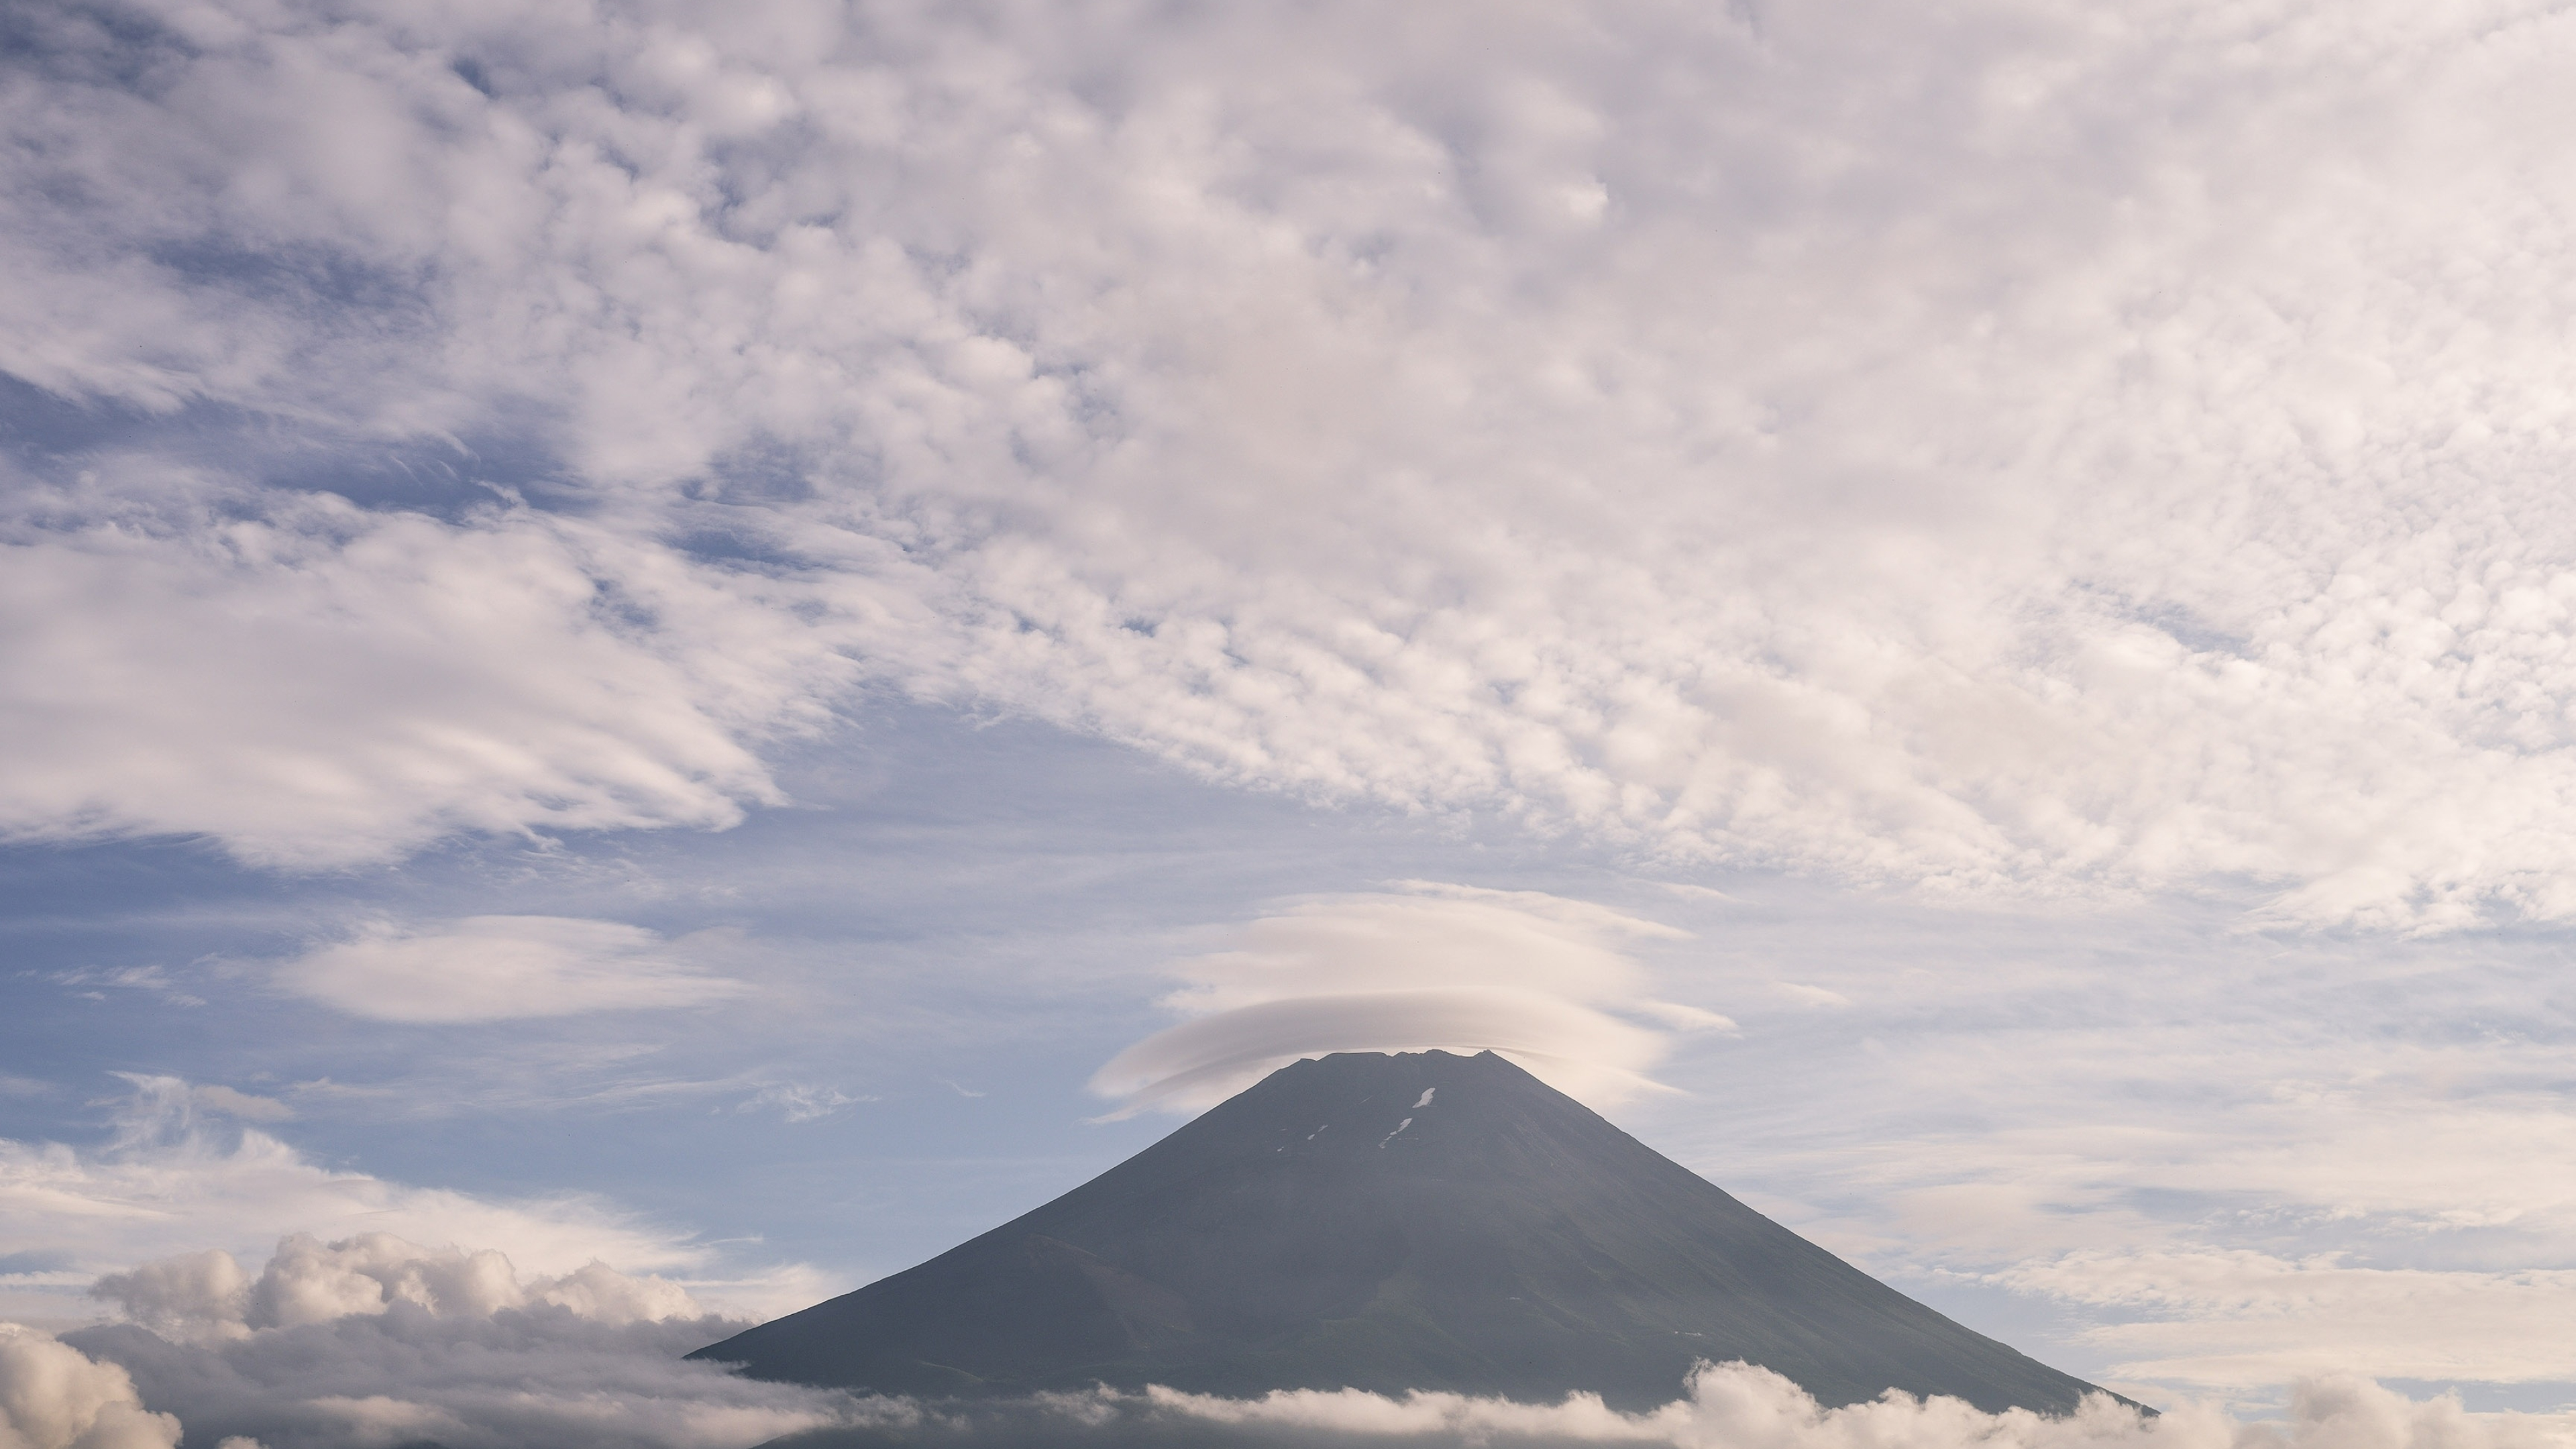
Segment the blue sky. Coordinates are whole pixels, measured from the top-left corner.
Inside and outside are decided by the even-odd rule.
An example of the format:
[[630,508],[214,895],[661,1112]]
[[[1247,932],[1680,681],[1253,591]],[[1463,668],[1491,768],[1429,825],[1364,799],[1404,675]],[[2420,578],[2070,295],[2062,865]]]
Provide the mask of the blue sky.
[[253,1276],[288,1235],[395,1234],[329,1271],[391,1276],[497,1249],[541,1295],[596,1258],[651,1304],[771,1314],[900,1268],[1080,1181],[1269,1065],[1315,1050],[1499,1045],[1755,1205],[2037,1356],[2145,1396],[2263,1407],[2338,1373],[2518,1411],[2575,1404],[2576,1204],[2564,962],[2576,909],[2576,515],[2571,515],[2563,17],[2544,6],[2254,3],[1453,7],[586,6],[36,4],[11,20],[0,101],[0,495],[0,1313],[54,1331],[119,1313],[215,1344],[297,1328],[225,1288],[89,1291],[98,1278],[220,1249]]

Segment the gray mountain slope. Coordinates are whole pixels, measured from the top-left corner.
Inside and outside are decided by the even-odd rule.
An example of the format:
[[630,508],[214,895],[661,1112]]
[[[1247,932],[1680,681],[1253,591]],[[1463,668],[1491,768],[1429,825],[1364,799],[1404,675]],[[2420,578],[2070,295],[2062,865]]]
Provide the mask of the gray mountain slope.
[[1088,1184],[917,1267],[698,1351],[693,1358],[740,1363],[754,1377],[940,1399],[1153,1383],[1238,1397],[1284,1388],[1437,1389],[1541,1403],[1584,1389],[1631,1410],[1671,1401],[1696,1361],[1746,1360],[1779,1371],[1831,1406],[1871,1399],[1888,1389],[1955,1396],[1990,1411],[2013,1407],[2063,1414],[2094,1389],[1908,1299],[1762,1216],[1498,1056],[1437,1053],[1341,1054],[1285,1067]]

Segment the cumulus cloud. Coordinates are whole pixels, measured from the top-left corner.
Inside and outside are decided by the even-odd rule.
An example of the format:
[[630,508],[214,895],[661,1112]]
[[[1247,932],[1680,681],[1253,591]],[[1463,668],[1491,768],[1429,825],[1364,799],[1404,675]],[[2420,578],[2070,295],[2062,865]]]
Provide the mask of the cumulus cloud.
[[77,1350],[15,1323],[0,1322],[0,1449],[176,1449],[182,1430],[176,1417],[143,1409],[130,1376],[121,1367],[94,1361]]
[[144,1401],[168,1412],[196,1438],[247,1437],[270,1449],[398,1445],[429,1435],[459,1448],[537,1444],[664,1449],[731,1449],[801,1429],[859,1421],[865,1415],[845,1394],[742,1380],[716,1368],[678,1361],[684,1353],[750,1325],[708,1313],[675,1284],[588,1264],[566,1275],[522,1279],[499,1251],[425,1248],[381,1233],[326,1243],[301,1234],[286,1239],[255,1278],[220,1250],[178,1256],[101,1279],[96,1289],[133,1321],[77,1331],[67,1337],[123,1382],[130,1371]]
[[1667,1035],[1635,1020],[1638,1016],[1683,1029],[1732,1029],[1733,1022],[1713,1012],[1649,999],[1646,972],[1623,948],[1639,940],[1680,938],[1679,930],[1553,895],[1412,882],[1408,892],[1342,896],[1304,902],[1241,928],[1226,949],[1176,962],[1169,969],[1189,984],[1162,1003],[1193,1018],[1133,1045],[1095,1073],[1093,1089],[1143,1104],[1191,1111],[1212,1104],[1289,1061],[1336,1051],[1499,1050],[1564,1090],[1594,1102],[1615,1102],[1653,1085],[1644,1075],[1666,1049]]
[[[801,1305],[823,1295],[826,1286],[812,1271],[789,1265],[757,1279],[715,1274],[716,1254],[684,1233],[662,1230],[584,1195],[507,1202],[324,1167],[257,1127],[221,1128],[198,1115],[188,1083],[140,1077],[134,1097],[122,1105],[115,1139],[97,1152],[0,1138],[0,1238],[46,1254],[43,1270],[0,1282],[0,1312],[57,1321],[90,1317],[82,1295],[87,1279],[149,1253],[158,1261],[145,1277],[121,1284],[140,1316],[166,1325],[203,1320],[207,1307],[258,1287],[228,1256],[297,1232],[332,1241],[476,1244],[500,1257],[414,1272],[430,1302],[502,1260],[551,1284],[522,1296],[578,1295],[588,1265],[606,1261],[629,1273],[669,1275],[724,1308],[768,1310]],[[288,1321],[292,1294],[284,1277],[242,1311],[249,1324]],[[361,1263],[337,1262],[326,1280],[363,1297]],[[288,1253],[271,1266],[282,1275],[314,1259]],[[230,1245],[212,1254],[200,1248],[209,1241]]]
[[164,1336],[212,1342],[243,1338],[260,1329],[301,1326],[355,1314],[380,1314],[403,1302],[438,1316],[489,1315],[502,1309],[548,1304],[569,1309],[582,1318],[616,1325],[709,1315],[681,1286],[661,1277],[624,1275],[595,1261],[561,1277],[522,1281],[506,1255],[496,1250],[427,1249],[384,1232],[328,1243],[302,1233],[284,1239],[257,1278],[247,1277],[229,1253],[219,1249],[167,1258],[98,1279],[91,1293]]
[[749,990],[741,981],[709,973],[689,959],[688,943],[667,943],[653,931],[617,922],[545,916],[480,916],[423,925],[372,924],[351,939],[322,945],[277,968],[273,980],[286,989],[367,1019],[421,1023],[456,1023],[552,1016],[604,1010],[674,1008],[721,1000]]
[[[2073,0],[1791,10],[1612,0],[1571,7],[1234,5],[1204,12],[689,4],[535,13],[381,0],[330,9],[140,1],[28,7],[7,96],[0,369],[133,423],[120,447],[25,452],[39,505],[12,515],[2,817],[20,835],[194,831],[282,865],[381,857],[448,831],[721,824],[773,794],[758,752],[852,678],[1103,733],[1240,783],[1413,807],[1484,809],[1661,852],[1986,895],[2265,881],[2284,917],[2418,928],[2576,912],[2576,673],[2565,646],[2576,534],[2559,502],[2576,368],[2562,347],[2569,180],[2551,153],[2573,20],[2533,0],[2440,7],[2200,0],[2112,19]],[[482,510],[338,499],[311,481],[387,445],[466,436],[529,440],[546,487]],[[225,467],[177,465],[210,431],[232,440]]]

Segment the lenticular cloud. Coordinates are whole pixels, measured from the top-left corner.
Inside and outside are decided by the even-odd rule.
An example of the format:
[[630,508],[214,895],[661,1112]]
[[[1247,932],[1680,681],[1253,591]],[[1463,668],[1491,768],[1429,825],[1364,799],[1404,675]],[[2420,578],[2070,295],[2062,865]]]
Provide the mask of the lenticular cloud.
[[1599,1106],[1655,1088],[1646,1073],[1667,1050],[1667,1037],[1647,1024],[1731,1030],[1729,1018],[1647,997],[1645,972],[1623,949],[1635,940],[1684,937],[1686,933],[1584,903],[1533,892],[1504,892],[1426,882],[1403,882],[1406,891],[1322,898],[1294,903],[1237,931],[1220,949],[1167,967],[1187,984],[1161,1003],[1191,1018],[1129,1047],[1094,1074],[1093,1090],[1126,1098],[1130,1107],[1194,1111],[1213,1105],[1297,1058],[1339,1051],[1499,1050],[1558,1088]]
[[2576,20],[2540,4],[2191,0],[2113,14],[2071,0],[1783,7],[1607,0],[1557,6],[848,7],[797,0],[523,11],[387,0],[324,7],[137,2],[21,5],[0,106],[0,368],[15,378],[0,715],[20,749],[0,771],[0,827],[22,836],[194,832],[290,867],[384,856],[451,832],[723,824],[776,794],[761,753],[868,685],[1095,730],[1238,783],[1416,808],[1489,810],[1691,860],[1765,863],[1975,895],[2263,881],[2284,916],[2419,928],[2576,911],[2576,527],[2561,504],[2576,388],[2562,275],[2576,196],[2555,152]]

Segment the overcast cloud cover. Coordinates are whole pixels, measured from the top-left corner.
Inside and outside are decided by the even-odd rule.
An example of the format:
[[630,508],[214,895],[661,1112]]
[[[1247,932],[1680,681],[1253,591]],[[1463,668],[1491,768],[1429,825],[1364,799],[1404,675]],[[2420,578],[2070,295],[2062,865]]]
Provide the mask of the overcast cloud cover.
[[[1899,1407],[1822,1418],[1741,1375],[1651,1425],[1436,1404],[1054,1405],[1100,1434],[1369,1432],[1510,1442],[2522,1444],[2566,1426],[2441,1407],[2442,1384],[2531,1409],[2576,1405],[2576,1143],[2563,964],[2576,911],[2576,358],[2570,358],[2575,20],[2545,3],[2268,0],[1484,4],[485,4],[475,0],[23,2],[0,26],[0,768],[13,1052],[0,1073],[0,1312],[75,1335],[0,1337],[0,1442],[115,1449],[211,1434],[581,1442],[568,1403],[596,1407],[596,1443],[741,1444],[803,1424],[938,1425],[667,1367],[701,1319],[569,1302],[590,1267],[733,1318],[792,1308],[980,1232],[1287,1058],[1328,1050],[1499,1045],[1759,1206],[1978,1325],[2123,1389],[2288,1414],[2248,1441],[2213,1407],[2139,1427],[1999,1425]],[[357,1310],[290,1322],[254,1286],[330,1254]]]

